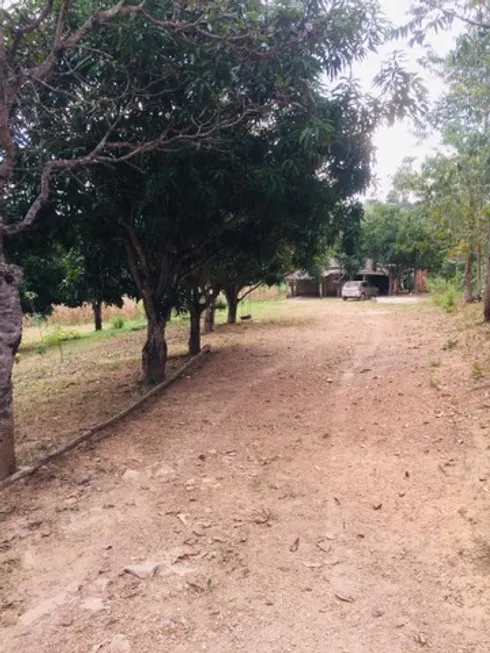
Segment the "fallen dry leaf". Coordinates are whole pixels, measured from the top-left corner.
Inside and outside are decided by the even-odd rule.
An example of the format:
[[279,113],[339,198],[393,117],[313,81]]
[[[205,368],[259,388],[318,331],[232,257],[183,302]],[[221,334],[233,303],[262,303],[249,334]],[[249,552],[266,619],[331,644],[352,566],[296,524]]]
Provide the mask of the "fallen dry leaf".
[[335,593],[335,597],[339,600],[343,602],[349,603],[353,603],[353,599],[350,597],[344,596],[337,593]]
[[199,556],[201,554],[201,550],[199,550],[195,551],[183,552],[184,553],[178,555],[172,562],[172,564],[175,564],[182,561],[185,561],[193,557]]
[[294,552],[298,551],[300,543],[300,537],[297,537],[296,539],[291,546],[289,550],[292,552]]

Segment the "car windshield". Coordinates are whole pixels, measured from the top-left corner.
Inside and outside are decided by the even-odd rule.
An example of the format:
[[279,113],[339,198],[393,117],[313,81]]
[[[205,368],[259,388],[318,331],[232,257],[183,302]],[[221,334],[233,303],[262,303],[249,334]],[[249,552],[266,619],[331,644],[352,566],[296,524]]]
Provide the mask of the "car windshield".
[[345,283],[345,287],[348,288],[352,288],[359,287],[359,286],[361,282],[357,281],[349,281]]

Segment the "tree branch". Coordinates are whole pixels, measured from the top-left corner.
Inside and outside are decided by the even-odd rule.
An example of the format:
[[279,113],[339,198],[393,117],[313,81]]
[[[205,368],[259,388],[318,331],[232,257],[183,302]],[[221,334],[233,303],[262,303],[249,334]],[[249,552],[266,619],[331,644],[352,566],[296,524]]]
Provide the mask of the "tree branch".
[[255,290],[261,285],[263,284],[263,281],[260,281],[249,288],[241,297],[237,297],[238,303],[242,301],[250,294]]
[[430,9],[439,11],[448,17],[452,19],[456,19],[475,27],[479,27],[487,29],[490,29],[490,23],[484,21],[471,18],[451,9],[446,8],[442,6],[437,0],[422,0]]
[[12,44],[9,50],[9,58],[12,60],[23,38],[38,29],[50,13],[53,6],[53,0],[46,0],[46,1],[38,16],[25,25],[15,30],[11,30],[12,38]]

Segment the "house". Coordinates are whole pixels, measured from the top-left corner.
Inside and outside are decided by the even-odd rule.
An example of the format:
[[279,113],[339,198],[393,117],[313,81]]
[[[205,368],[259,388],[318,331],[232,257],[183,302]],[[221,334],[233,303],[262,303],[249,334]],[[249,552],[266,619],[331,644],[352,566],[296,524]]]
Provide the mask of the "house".
[[[368,259],[365,263],[364,268],[360,269],[352,278],[356,280],[365,280],[376,286],[379,290],[379,295],[391,295],[411,289],[414,293],[421,293],[428,292],[428,271],[421,269],[414,270],[412,275],[402,279],[403,283],[394,273],[394,268],[390,266],[376,266],[372,260]],[[319,278],[314,278],[304,271],[297,271],[287,277],[286,280],[290,288],[290,296],[300,296],[331,297],[340,296],[343,283],[349,279],[339,262],[332,258],[328,266],[324,268]]]
[[[319,279],[312,278],[309,274],[303,271],[297,271],[287,277],[286,280],[289,285],[291,296],[311,296],[330,297],[340,296],[342,285],[348,278],[339,262],[335,260],[330,260],[328,267],[324,268]],[[359,270],[353,278],[357,280],[365,280],[377,286],[381,295],[387,295],[392,294],[396,291],[394,278],[392,272],[389,268],[379,267],[375,266],[372,260],[367,260],[363,269]]]

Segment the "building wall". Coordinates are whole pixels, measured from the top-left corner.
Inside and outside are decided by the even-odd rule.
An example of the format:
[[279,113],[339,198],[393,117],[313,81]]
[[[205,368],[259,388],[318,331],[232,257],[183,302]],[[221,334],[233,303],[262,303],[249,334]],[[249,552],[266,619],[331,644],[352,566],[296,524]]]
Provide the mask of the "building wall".
[[428,292],[428,270],[418,269],[415,271],[414,282],[414,291],[417,293],[423,293]]
[[298,280],[296,283],[296,296],[314,296],[319,297],[319,286],[318,282],[310,280]]
[[328,297],[328,296],[333,297],[337,296],[339,291],[339,284],[340,278],[339,274],[331,274],[323,279],[323,296]]
[[332,273],[327,276],[320,282],[305,279],[297,280],[293,285],[295,292],[291,293],[297,296],[311,296],[320,297],[320,285],[321,287],[321,295],[324,297],[336,297],[339,293],[341,288],[340,275],[337,273]]

